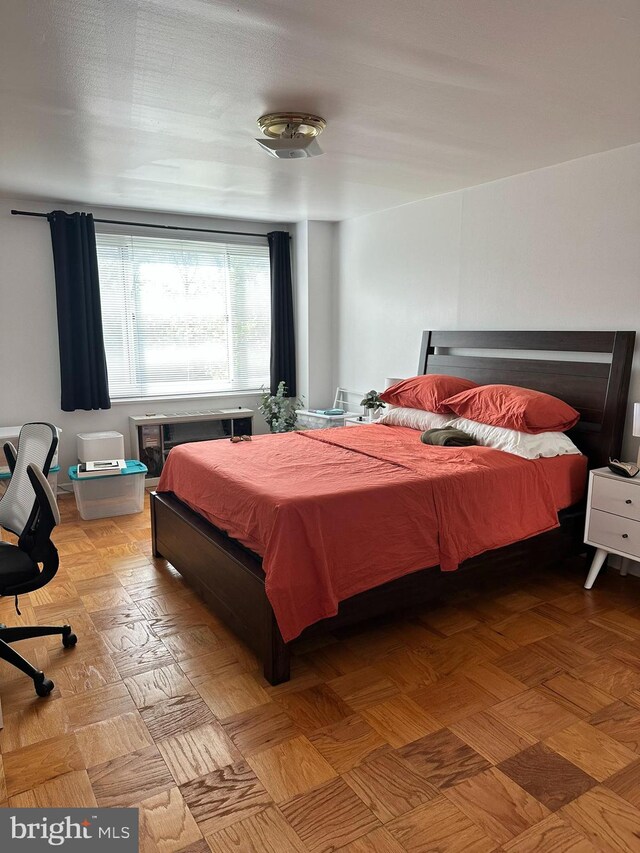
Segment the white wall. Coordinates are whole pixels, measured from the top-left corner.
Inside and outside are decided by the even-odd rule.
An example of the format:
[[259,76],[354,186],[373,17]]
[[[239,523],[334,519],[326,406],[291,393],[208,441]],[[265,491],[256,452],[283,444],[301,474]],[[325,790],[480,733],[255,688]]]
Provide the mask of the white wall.
[[298,388],[298,395],[302,396],[305,408],[324,408],[333,404],[336,384],[334,378],[336,370],[335,359],[335,293],[337,273],[336,237],[337,223],[307,220],[296,224],[294,231],[295,294]]
[[[383,387],[384,377],[413,375],[417,367],[422,329],[640,329],[640,144],[611,151],[341,223],[339,231],[339,277],[336,300],[337,332],[337,382],[353,388]],[[630,436],[631,402],[640,400],[640,343],[638,339],[630,393],[625,448],[626,457],[635,458],[637,441]]]
[[296,353],[296,363],[297,395],[302,399],[305,406],[309,406],[309,283],[308,256],[308,221],[304,220],[295,224],[293,230],[293,243],[292,252]]
[[[175,401],[114,404],[109,411],[63,413],[60,408],[60,384],[54,276],[49,227],[47,221],[10,215],[10,208],[44,211],[60,208],[70,211],[88,209],[76,204],[36,203],[30,201],[1,198],[0,203],[0,426],[10,426],[33,420],[47,420],[63,429],[60,458],[62,483],[67,480],[66,469],[76,461],[75,436],[80,431],[116,430],[124,434],[126,453],[130,453],[128,415],[152,412],[173,412],[244,405],[256,410],[258,395],[251,395]],[[170,216],[142,211],[90,208],[96,217],[186,225],[266,233],[275,228],[285,229],[289,226],[272,223],[209,219],[201,217]],[[253,427],[258,432],[267,431],[262,418],[258,412]]]

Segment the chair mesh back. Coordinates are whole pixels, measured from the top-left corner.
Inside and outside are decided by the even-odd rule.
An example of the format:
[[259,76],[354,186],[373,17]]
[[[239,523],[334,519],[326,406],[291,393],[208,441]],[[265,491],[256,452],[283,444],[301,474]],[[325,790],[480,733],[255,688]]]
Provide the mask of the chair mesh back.
[[16,465],[6,492],[0,501],[0,526],[21,537],[30,519],[36,499],[35,493],[27,473],[27,465],[32,462],[42,470],[48,470],[49,456],[53,443],[57,436],[55,428],[51,424],[41,423],[30,423],[23,426],[20,432]]

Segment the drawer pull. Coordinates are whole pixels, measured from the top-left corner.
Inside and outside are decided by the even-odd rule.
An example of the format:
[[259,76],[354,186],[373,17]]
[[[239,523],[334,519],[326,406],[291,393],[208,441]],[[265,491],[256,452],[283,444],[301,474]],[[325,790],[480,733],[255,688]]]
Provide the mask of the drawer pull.
[[633,503],[632,499],[626,499],[625,502],[627,504],[631,504]]
[[628,537],[628,534],[624,533],[623,535],[622,533],[622,538],[625,539],[629,538]]

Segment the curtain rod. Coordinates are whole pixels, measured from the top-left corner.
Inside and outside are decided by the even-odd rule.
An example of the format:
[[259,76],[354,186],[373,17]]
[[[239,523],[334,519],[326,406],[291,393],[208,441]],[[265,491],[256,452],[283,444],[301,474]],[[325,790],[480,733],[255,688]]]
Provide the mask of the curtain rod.
[[[182,226],[177,226],[154,223],[145,223],[128,221],[104,219],[95,218],[94,222],[104,224],[124,225],[149,228],[155,228],[176,231],[185,231],[221,234],[254,237],[258,237],[267,239],[267,235],[263,233],[231,231],[201,228],[194,228]],[[13,215],[37,217],[38,218],[47,218],[48,214],[39,212],[16,210],[13,209],[9,212]]]

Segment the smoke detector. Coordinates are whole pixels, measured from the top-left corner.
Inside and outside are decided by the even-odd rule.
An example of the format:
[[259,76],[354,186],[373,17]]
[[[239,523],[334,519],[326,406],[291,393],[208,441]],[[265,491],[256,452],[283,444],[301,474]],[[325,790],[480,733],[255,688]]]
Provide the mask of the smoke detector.
[[316,139],[326,126],[325,120],[318,116],[305,113],[272,113],[261,116],[258,120],[258,125],[267,138],[257,138],[256,142],[271,156],[281,159],[299,159],[317,156],[323,153]]

